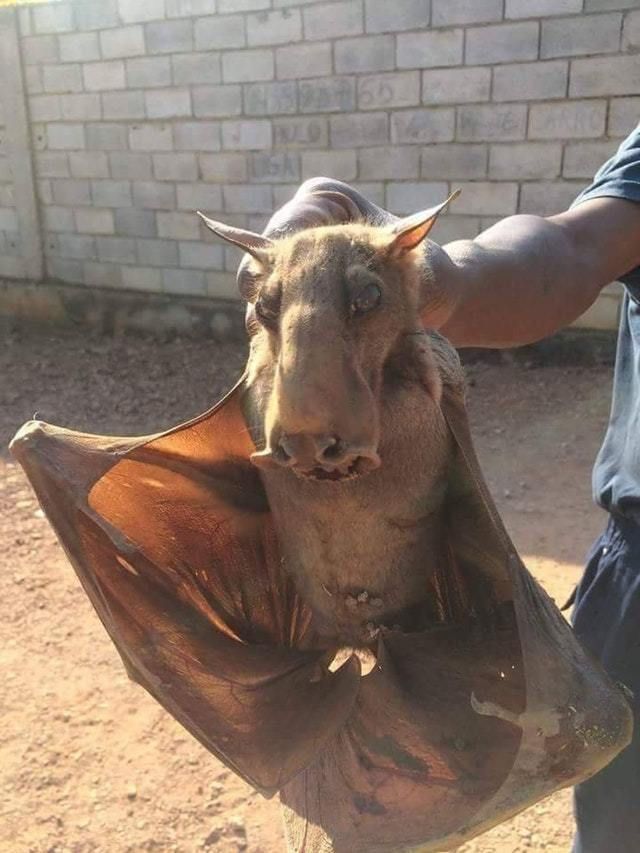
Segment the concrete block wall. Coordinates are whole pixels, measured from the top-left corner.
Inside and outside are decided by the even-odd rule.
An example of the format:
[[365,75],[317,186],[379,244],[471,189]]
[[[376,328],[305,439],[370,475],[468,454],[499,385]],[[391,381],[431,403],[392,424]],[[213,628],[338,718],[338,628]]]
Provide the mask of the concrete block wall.
[[[456,186],[464,192],[433,234],[441,242],[475,235],[498,219],[519,211],[547,215],[565,209],[640,117],[640,10],[635,0],[137,0],[72,0],[22,8],[19,20],[47,269],[50,276],[87,285],[235,298],[234,274],[239,254],[212,240],[193,214],[196,207],[233,224],[260,230],[273,210],[290,197],[301,180],[320,173],[347,180],[396,213],[409,213],[437,202]],[[0,182],[0,234],[12,234],[10,193],[4,198]],[[0,274],[6,251],[0,235]]]

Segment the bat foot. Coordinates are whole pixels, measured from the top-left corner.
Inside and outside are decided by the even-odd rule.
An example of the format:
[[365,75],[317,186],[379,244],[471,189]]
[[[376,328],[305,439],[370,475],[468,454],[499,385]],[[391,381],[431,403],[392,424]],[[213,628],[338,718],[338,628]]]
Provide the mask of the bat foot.
[[371,595],[366,589],[356,593],[349,593],[345,594],[344,599],[345,605],[347,609],[353,612],[366,608],[377,610],[383,608],[383,598]]

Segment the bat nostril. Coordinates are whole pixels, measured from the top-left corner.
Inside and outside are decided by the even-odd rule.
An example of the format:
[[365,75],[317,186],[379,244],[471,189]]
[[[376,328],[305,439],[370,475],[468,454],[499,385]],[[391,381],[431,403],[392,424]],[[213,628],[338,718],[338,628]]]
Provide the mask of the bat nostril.
[[335,436],[327,436],[329,437],[317,439],[317,453],[316,457],[319,462],[335,462],[340,460],[343,455],[346,447],[339,437]]

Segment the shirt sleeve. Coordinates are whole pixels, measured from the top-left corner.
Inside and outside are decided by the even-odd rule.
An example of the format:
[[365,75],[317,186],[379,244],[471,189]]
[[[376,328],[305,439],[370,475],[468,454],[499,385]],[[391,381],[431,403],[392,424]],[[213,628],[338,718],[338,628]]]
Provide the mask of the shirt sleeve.
[[[590,185],[582,191],[573,203],[572,208],[585,201],[601,197],[612,197],[624,199],[640,203],[640,123],[623,142],[613,156],[599,169]],[[640,285],[640,266],[620,278],[625,284]]]

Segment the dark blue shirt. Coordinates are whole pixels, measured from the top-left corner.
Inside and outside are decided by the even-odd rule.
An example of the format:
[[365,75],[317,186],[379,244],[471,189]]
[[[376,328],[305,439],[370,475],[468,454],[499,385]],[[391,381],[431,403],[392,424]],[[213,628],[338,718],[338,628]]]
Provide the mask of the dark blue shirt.
[[[593,474],[594,497],[599,504],[614,514],[632,517],[640,521],[640,266],[621,277],[625,290],[621,311],[610,420],[604,441],[596,461]],[[580,194],[573,205],[598,197],[615,197],[640,202],[640,124],[597,173],[592,184]]]

